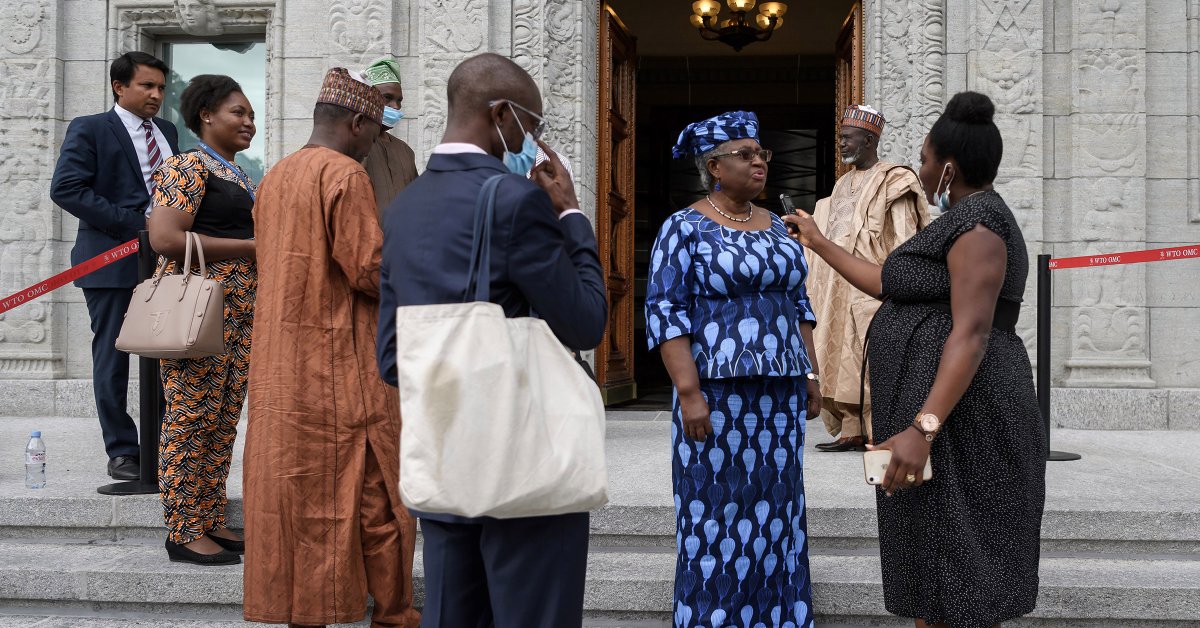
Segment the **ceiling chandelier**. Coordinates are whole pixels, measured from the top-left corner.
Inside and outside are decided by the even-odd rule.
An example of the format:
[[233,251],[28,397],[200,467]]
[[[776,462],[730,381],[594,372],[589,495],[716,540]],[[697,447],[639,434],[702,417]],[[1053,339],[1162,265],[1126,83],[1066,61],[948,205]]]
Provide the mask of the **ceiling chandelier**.
[[731,17],[720,20],[721,3],[717,0],[698,0],[692,4],[693,14],[690,18],[690,22],[705,40],[716,40],[727,44],[739,51],[750,43],[768,40],[774,31],[782,26],[787,7],[784,2],[765,2],[760,5],[757,15],[750,13],[757,4],[756,0],[727,0],[727,4],[732,11]]

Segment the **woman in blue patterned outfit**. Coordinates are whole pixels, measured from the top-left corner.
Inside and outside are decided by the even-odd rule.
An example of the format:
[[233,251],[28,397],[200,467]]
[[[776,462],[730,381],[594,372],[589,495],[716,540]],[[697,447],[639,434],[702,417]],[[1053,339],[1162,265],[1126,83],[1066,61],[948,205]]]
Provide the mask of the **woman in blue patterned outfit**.
[[730,112],[686,127],[673,151],[676,157],[693,156],[709,195],[667,219],[653,247],[646,308],[649,347],[659,347],[675,388],[673,408],[673,482],[677,521],[677,560],[674,609],[675,626],[806,628],[813,625],[802,472],[802,459],[805,419],[820,414],[815,357],[811,353],[814,319],[804,286],[807,269],[802,248],[790,239],[782,219],[750,202],[764,190],[770,152],[759,145],[757,117],[751,112]]

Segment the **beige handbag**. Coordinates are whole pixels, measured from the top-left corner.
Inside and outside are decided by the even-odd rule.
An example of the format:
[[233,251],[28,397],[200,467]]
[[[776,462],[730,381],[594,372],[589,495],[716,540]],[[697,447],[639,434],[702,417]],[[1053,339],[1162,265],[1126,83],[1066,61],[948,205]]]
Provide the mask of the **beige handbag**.
[[[135,288],[115,346],[119,350],[148,358],[171,359],[199,358],[225,353],[223,333],[223,288],[220,281],[209,279],[199,235],[186,231],[185,259],[172,274],[165,274],[166,260],[160,263],[153,277],[142,282]],[[191,274],[193,244],[197,253],[200,275]]]

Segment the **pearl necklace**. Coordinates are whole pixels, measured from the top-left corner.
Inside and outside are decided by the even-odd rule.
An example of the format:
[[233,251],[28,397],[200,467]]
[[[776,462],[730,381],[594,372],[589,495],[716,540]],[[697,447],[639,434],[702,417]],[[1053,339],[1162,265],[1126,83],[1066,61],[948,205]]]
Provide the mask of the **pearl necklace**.
[[710,196],[706,195],[706,199],[708,202],[717,213],[728,220],[739,223],[745,223],[750,221],[753,216],[753,206],[748,200],[747,205],[749,209],[747,216],[744,218],[737,218],[728,214],[723,211],[712,201]]

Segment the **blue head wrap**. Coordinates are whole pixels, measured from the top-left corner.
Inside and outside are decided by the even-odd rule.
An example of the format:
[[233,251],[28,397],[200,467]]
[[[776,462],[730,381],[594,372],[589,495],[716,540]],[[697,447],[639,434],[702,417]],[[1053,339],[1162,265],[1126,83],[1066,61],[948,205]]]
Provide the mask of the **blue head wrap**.
[[674,158],[680,158],[690,155],[701,155],[728,141],[742,139],[759,139],[759,123],[755,112],[733,111],[724,113],[709,119],[691,124],[682,131],[672,152]]

